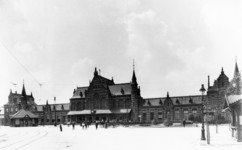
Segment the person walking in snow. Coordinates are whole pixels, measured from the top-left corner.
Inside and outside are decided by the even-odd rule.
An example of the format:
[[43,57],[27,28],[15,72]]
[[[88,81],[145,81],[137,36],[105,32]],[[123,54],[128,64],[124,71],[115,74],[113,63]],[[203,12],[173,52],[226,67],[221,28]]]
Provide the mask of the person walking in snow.
[[184,128],[186,124],[186,120],[184,118],[183,123],[182,121]]
[[62,126],[60,122],[60,130],[62,133]]

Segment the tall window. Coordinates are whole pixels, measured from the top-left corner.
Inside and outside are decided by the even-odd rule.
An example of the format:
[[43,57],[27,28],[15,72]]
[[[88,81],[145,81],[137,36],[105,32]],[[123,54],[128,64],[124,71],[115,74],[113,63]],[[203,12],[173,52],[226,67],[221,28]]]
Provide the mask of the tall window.
[[161,120],[162,120],[163,116],[162,112],[159,112],[158,115],[158,119]]
[[145,121],[146,121],[146,113],[143,113],[142,116],[142,120]]
[[154,118],[154,112],[151,112],[150,115],[150,120],[153,120]]
[[95,93],[93,97],[94,104],[94,108],[99,108],[99,94],[97,93]]
[[81,110],[82,109],[82,105],[81,102],[78,102],[78,110]]
[[175,119],[179,119],[179,110],[176,110],[175,113],[175,117],[174,115]]
[[188,111],[189,110],[184,110],[184,119],[188,119],[189,114]]
[[131,108],[131,100],[130,99],[126,99],[127,108]]

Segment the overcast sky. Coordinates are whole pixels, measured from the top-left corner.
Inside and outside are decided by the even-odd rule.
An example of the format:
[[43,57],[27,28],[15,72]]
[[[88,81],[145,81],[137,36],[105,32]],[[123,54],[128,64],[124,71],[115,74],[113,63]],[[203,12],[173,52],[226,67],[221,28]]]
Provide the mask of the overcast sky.
[[[242,0],[221,0],[215,1],[207,0],[109,0],[6,0],[0,0],[0,91],[0,106],[7,103],[10,90],[21,93],[24,79],[27,95],[32,92],[37,104],[44,104],[48,98],[49,103],[54,103],[53,98],[57,98],[57,103],[68,103],[75,87],[88,86],[93,77],[94,68],[101,69],[101,75],[109,79],[114,78],[115,83],[126,83],[131,81],[133,66],[133,58],[135,61],[135,69],[138,82],[141,88],[141,94],[144,98],[159,97],[165,97],[168,90],[171,96],[195,95],[202,94],[198,91],[203,83],[207,89],[207,76],[210,75],[211,83],[220,75],[222,66],[226,75],[231,79],[233,75],[236,55],[240,70],[242,63],[242,8]],[[32,76],[22,67],[6,49],[7,48],[13,54],[32,75]],[[16,87],[9,82],[17,83]],[[41,88],[38,83],[43,84]]]

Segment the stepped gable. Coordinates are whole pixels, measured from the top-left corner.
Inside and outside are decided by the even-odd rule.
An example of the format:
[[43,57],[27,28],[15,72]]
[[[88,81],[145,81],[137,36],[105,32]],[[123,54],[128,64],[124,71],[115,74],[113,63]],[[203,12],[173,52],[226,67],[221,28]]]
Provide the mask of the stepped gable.
[[[85,98],[86,94],[85,96],[85,90],[89,89],[87,88],[89,87],[77,87],[77,89],[75,89],[75,93],[73,95],[71,99],[74,99]],[[83,96],[81,98],[80,93],[81,91]]]
[[[190,100],[191,98],[192,100],[192,104],[201,104],[202,102],[201,95],[195,95],[193,96],[182,96],[174,97],[170,97],[172,101],[174,106],[179,105],[191,105]],[[166,98],[167,97],[160,97],[158,98],[146,98],[144,99],[145,103],[144,103],[143,107],[156,106],[154,107],[160,106],[164,106],[160,104],[160,102],[161,100],[163,105],[164,103],[164,102]],[[206,100],[206,96],[204,96],[205,101]],[[178,103],[177,104],[177,99],[180,102]],[[149,101],[151,105],[148,104]]]
[[[129,83],[120,83],[122,84],[117,84],[108,86],[109,89],[112,95],[117,96],[122,95],[130,95],[131,93],[131,84]],[[124,94],[121,92],[121,89],[123,89]]]

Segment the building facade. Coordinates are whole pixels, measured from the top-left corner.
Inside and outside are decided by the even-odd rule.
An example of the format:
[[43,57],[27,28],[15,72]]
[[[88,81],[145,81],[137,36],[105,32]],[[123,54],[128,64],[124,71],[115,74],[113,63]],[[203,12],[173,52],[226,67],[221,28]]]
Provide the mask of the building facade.
[[133,71],[132,81],[129,83],[114,84],[113,78],[112,80],[105,78],[98,74],[98,73],[95,67],[94,76],[88,87],[78,87],[74,90],[73,95],[70,99],[70,105],[71,103],[70,111],[67,115],[71,117],[71,121],[82,122],[80,121],[113,120],[132,120],[136,121],[138,117],[138,110],[141,105],[142,99],[140,95],[140,89],[137,82],[135,71]]
[[8,102],[4,106],[4,125],[9,126],[28,126],[47,125],[51,125],[55,123],[61,123],[65,124],[68,120],[67,119],[67,114],[69,111],[69,104],[53,104],[49,105],[47,100],[46,105],[37,105],[31,91],[31,95],[27,95],[25,90],[25,86],[23,84],[22,93],[20,94],[16,93],[18,92],[13,93],[11,89],[8,98]]
[[[201,117],[201,109],[203,105],[207,106],[209,112],[214,112],[222,114],[227,119],[229,119],[228,115],[222,112],[225,104],[225,96],[226,90],[229,85],[229,80],[222,69],[221,73],[212,86],[210,86],[209,76],[208,79],[208,86],[207,95],[203,95],[204,101],[202,101],[202,95],[180,96],[170,96],[168,91],[166,97],[150,98],[143,98],[141,95],[140,88],[137,81],[136,75],[134,69],[130,82],[116,84],[113,79],[108,79],[98,74],[96,67],[92,81],[90,81],[89,86],[75,88],[72,96],[70,99],[70,103],[60,104],[48,104],[48,100],[45,105],[37,105],[34,100],[33,94],[27,95],[24,86],[21,94],[9,92],[8,103],[4,105],[4,119],[5,125],[20,126],[25,126],[27,121],[27,125],[51,125],[57,123],[64,123],[75,121],[75,122],[105,120],[125,121],[129,120],[141,122],[153,122],[162,123],[167,119],[173,122],[180,122],[185,119],[189,120],[191,116],[196,117],[200,115]],[[28,121],[26,120],[26,116],[30,117]]]
[[229,83],[229,80],[222,69],[221,73],[217,79],[211,87],[208,79],[208,88],[207,95],[203,95],[204,101],[202,101],[202,95],[180,96],[175,96],[171,97],[167,91],[167,97],[149,98],[143,98],[141,95],[136,76],[134,70],[133,73],[132,79],[130,83],[123,83],[117,84],[112,80],[99,76],[95,67],[94,76],[89,86],[82,87],[78,87],[74,90],[73,95],[70,99],[70,111],[68,115],[71,119],[71,121],[81,122],[82,121],[109,120],[130,120],[144,122],[152,122],[152,121],[160,123],[167,119],[173,122],[180,122],[185,119],[188,120],[190,115],[194,117],[201,115],[202,105],[209,106],[208,112],[214,112],[215,110],[221,114],[226,117],[227,115],[222,112],[225,102],[224,94]]

